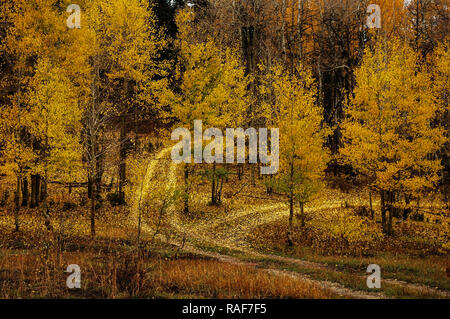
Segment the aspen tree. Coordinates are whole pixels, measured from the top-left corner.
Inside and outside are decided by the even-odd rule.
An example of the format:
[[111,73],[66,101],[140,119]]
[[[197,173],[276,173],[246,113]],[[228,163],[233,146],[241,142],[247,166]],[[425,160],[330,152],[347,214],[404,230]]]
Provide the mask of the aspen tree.
[[325,169],[329,160],[329,154],[324,145],[329,130],[322,125],[322,111],[316,103],[317,91],[317,86],[310,71],[301,66],[297,67],[294,72],[288,72],[279,65],[275,65],[266,75],[260,87],[260,93],[266,97],[263,108],[267,110],[267,117],[270,124],[280,129],[280,172],[272,181],[274,189],[287,195],[289,207],[289,229],[287,235],[288,245],[293,246],[293,234],[294,204],[299,203],[301,226],[305,225],[304,205],[311,201],[321,188]]
[[[179,30],[179,35],[176,44],[180,51],[179,62],[177,66],[176,79],[180,83],[179,91],[174,94],[172,106],[172,115],[176,117],[180,125],[189,129],[193,129],[194,120],[201,120],[205,126],[213,127],[223,130],[228,127],[233,128],[242,124],[244,114],[249,104],[249,98],[247,90],[249,79],[245,74],[244,68],[240,65],[239,56],[233,49],[222,50],[212,39],[202,41],[195,38],[196,31],[192,26],[191,22],[194,18],[194,13],[189,10],[183,10],[177,16],[177,23]],[[220,200],[217,184],[218,179],[215,162],[212,169],[209,173],[212,185],[211,194],[211,202],[216,205]],[[185,163],[185,212],[188,213],[189,185],[189,167]]]
[[416,195],[425,189],[433,187],[438,180],[438,173],[441,168],[440,161],[433,156],[443,145],[446,141],[442,127],[430,125],[439,108],[434,98],[429,75],[416,69],[417,56],[410,47],[396,40],[385,43],[377,43],[374,50],[367,49],[361,67],[356,70],[356,89],[346,108],[347,117],[343,124],[343,136],[345,144],[341,151],[344,161],[373,180],[371,187],[380,193],[383,231],[387,234],[392,234],[392,221],[395,211],[398,207],[398,194]]

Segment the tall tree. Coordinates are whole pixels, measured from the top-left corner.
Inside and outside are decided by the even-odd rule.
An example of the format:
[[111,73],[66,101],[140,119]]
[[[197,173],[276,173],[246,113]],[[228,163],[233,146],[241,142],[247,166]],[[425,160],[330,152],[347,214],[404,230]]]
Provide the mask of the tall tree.
[[[194,12],[188,9],[178,13],[177,20],[179,35],[177,41],[177,46],[180,51],[180,55],[177,67],[177,80],[179,84],[179,90],[174,94],[171,113],[178,121],[180,125],[193,131],[194,120],[202,120],[204,126],[214,127],[223,130],[228,127],[237,127],[242,124],[244,114],[248,106],[249,100],[247,89],[249,82],[244,69],[240,64],[238,53],[230,49],[222,49],[211,39],[205,41],[199,40],[196,36],[196,31],[191,23],[194,17]],[[212,191],[211,199],[214,204],[218,202],[216,183],[217,177],[215,163],[211,172]],[[185,212],[188,212],[189,186],[189,173],[191,169],[185,164],[185,189],[186,193]]]
[[325,169],[330,156],[324,146],[328,130],[322,126],[322,119],[321,108],[316,104],[317,85],[312,76],[311,71],[299,65],[293,72],[287,72],[282,66],[276,65],[268,72],[260,88],[262,94],[266,96],[265,107],[268,111],[268,118],[270,123],[279,128],[280,140],[280,170],[273,180],[273,188],[287,195],[289,207],[289,229],[287,235],[288,245],[293,246],[293,238],[294,206],[299,203],[301,224],[303,227],[305,223],[304,205],[311,200],[321,187]]
[[[43,58],[64,71],[64,75],[73,80],[82,67],[76,65],[79,55],[77,38],[67,33],[67,28],[64,22],[65,8],[62,3],[47,0],[43,1],[22,1],[8,2],[9,6],[6,6],[6,22],[8,26],[2,43],[4,57],[10,71],[5,78],[9,96],[6,100],[7,105],[1,110],[4,115],[4,132],[11,134],[10,139],[15,140],[18,153],[13,157],[17,167],[17,175],[16,204],[19,200],[19,188],[22,187],[25,198],[27,185],[27,175],[31,173],[32,181],[31,208],[39,203],[40,176],[37,168],[41,165],[39,153],[43,151],[42,141],[32,133],[34,124],[29,122],[33,108],[30,104],[29,94],[32,90],[32,82],[36,71],[37,61]],[[13,113],[17,117],[13,123],[10,117]],[[35,156],[30,157],[29,152],[23,150],[33,152]],[[43,200],[45,194],[41,191]],[[41,188],[45,191],[45,187]]]
[[[44,58],[38,61],[35,74],[30,83],[30,90],[27,95],[27,99],[30,110],[27,114],[30,132],[41,146],[37,155],[38,161],[35,170],[42,178],[46,188],[49,180],[55,180],[68,182],[74,180],[73,175],[80,171],[81,165],[81,157],[79,136],[81,128],[81,110],[71,83],[63,69],[56,67],[49,61]],[[51,224],[46,189],[43,193],[43,213],[47,227],[51,230]]]
[[355,169],[371,178],[372,182],[371,187],[380,193],[383,231],[388,234],[392,234],[392,220],[398,205],[399,194],[412,195],[418,195],[420,191],[431,188],[438,180],[438,173],[441,167],[439,160],[433,155],[446,143],[442,127],[431,125],[439,108],[432,93],[430,76],[416,69],[417,56],[411,48],[397,40],[377,44],[374,51],[367,49],[361,66],[356,72],[357,86],[346,110],[347,118],[343,125],[345,146],[340,150],[346,162],[352,165]]
[[161,81],[166,75],[167,63],[160,60],[160,54],[167,44],[162,30],[157,28],[157,21],[152,6],[143,0],[115,0],[111,1],[97,1],[101,14],[102,36],[100,46],[104,51],[108,62],[105,74],[109,82],[107,87],[109,99],[113,104],[119,120],[120,133],[119,140],[119,194],[121,201],[125,202],[124,189],[126,182],[127,132],[129,124],[136,114],[142,113],[146,108],[156,108],[159,103],[155,93],[165,86],[165,81]]
[[423,59],[431,53],[441,40],[446,38],[449,33],[450,11],[448,5],[448,1],[444,0],[412,0],[408,2],[406,15],[408,20],[409,28],[409,38],[412,46],[416,52],[421,52]]

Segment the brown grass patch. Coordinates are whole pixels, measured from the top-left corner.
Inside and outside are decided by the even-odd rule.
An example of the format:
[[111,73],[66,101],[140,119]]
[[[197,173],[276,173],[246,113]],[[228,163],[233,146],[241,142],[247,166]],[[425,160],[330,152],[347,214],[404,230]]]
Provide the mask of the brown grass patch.
[[164,263],[164,269],[160,268],[161,272],[154,280],[159,281],[160,285],[172,291],[190,295],[196,295],[200,294],[205,297],[214,298],[328,298],[337,297],[328,290],[322,287],[288,275],[279,275],[271,274],[263,270],[254,268],[244,265],[234,265],[212,260],[173,260]]

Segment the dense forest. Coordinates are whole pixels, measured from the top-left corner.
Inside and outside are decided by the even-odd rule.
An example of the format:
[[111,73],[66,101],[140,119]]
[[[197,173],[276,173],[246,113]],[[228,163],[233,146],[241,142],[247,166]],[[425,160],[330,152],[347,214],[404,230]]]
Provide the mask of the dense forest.
[[[76,0],[0,0],[0,298],[31,297],[158,297],[279,298],[392,297],[449,298],[450,207],[449,112],[450,70],[449,5],[447,0],[376,0],[377,7],[367,0]],[[190,139],[186,149],[195,150],[177,164],[173,160],[177,128],[196,133],[196,121],[203,123],[199,142]],[[380,264],[384,276],[382,288],[374,291],[364,285],[367,265]],[[80,289],[66,289],[64,271],[69,264],[80,265],[84,280]],[[197,146],[212,155],[204,163],[196,160]],[[277,161],[276,174],[263,174],[271,159]],[[244,137],[227,136],[239,128]],[[235,154],[235,137],[243,148]],[[218,141],[227,131],[226,144]],[[259,156],[250,146],[259,146]],[[38,268],[43,277],[33,277]],[[234,161],[223,161],[224,153]]]

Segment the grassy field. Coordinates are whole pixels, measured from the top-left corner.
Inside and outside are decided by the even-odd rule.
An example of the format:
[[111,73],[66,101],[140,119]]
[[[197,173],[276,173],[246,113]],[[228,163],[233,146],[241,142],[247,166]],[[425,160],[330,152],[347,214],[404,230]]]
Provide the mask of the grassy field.
[[[175,247],[159,247],[145,253],[131,250],[127,242],[117,241],[98,241],[93,243],[88,241],[82,250],[72,251],[57,255],[47,251],[2,249],[0,253],[0,298],[335,298],[340,296],[325,288],[301,279],[271,274],[264,270],[243,264],[232,264],[187,253],[175,254]],[[67,275],[64,271],[67,264],[77,263],[82,270],[82,288],[71,290],[65,286]]]

